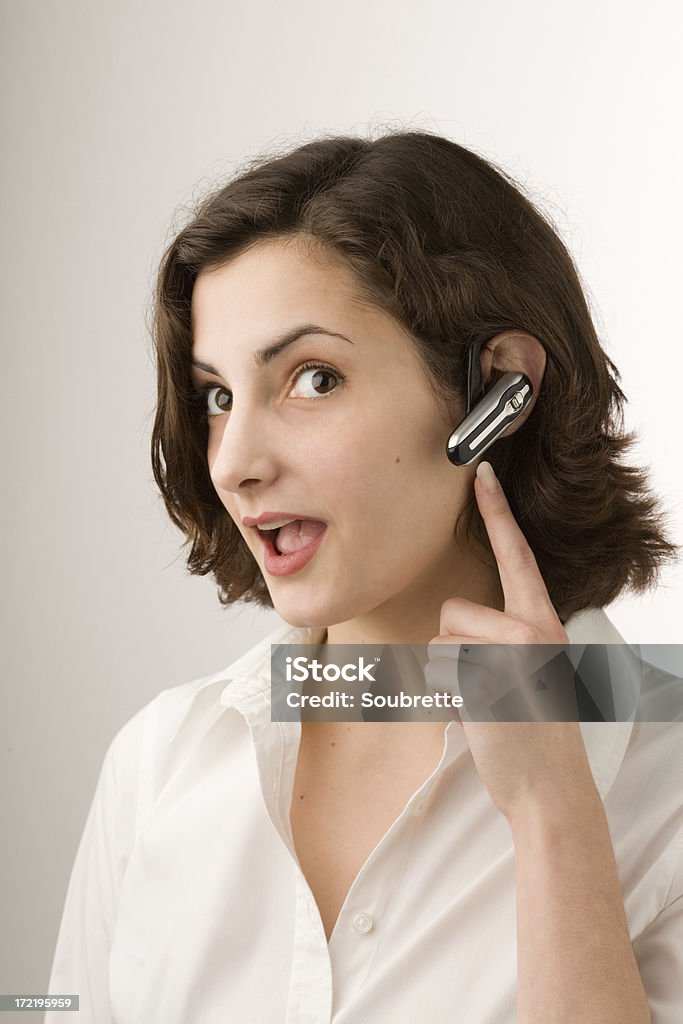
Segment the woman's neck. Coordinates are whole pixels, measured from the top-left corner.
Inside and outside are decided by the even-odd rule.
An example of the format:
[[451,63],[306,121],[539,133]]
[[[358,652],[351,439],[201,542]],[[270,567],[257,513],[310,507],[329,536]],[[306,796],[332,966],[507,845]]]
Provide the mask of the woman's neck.
[[464,561],[459,563],[457,575],[452,572],[435,580],[433,576],[402,594],[398,594],[366,613],[347,620],[328,625],[323,641],[332,644],[426,644],[439,634],[441,611],[444,602],[449,598],[462,597],[475,603],[500,610],[504,609],[504,599],[497,571],[487,570],[478,562]]

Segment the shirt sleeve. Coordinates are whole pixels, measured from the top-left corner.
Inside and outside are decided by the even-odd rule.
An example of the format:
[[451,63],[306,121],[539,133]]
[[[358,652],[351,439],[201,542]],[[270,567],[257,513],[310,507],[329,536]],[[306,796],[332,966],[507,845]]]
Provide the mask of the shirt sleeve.
[[[146,724],[153,701],[126,723],[115,736],[105,754],[70,876],[47,991],[49,995],[79,995],[79,1012],[73,1016],[73,1024],[82,1021],[88,1024],[111,1024],[108,970],[109,954],[116,915],[118,896],[135,836],[142,746],[146,733]],[[64,1024],[64,1010],[47,1010],[43,1024]]]
[[[679,1024],[683,1019],[683,856],[679,856],[678,863],[666,905],[634,942],[633,946],[651,1014],[651,1024]],[[677,848],[683,855],[683,833],[678,838]]]

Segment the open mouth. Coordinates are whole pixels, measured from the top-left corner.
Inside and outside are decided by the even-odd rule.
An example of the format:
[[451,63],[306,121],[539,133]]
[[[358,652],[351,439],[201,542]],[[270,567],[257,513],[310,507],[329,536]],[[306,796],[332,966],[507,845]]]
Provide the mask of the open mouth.
[[290,555],[307,547],[320,537],[327,527],[326,523],[316,520],[296,520],[286,525],[272,530],[257,529],[262,542],[268,551],[276,556]]

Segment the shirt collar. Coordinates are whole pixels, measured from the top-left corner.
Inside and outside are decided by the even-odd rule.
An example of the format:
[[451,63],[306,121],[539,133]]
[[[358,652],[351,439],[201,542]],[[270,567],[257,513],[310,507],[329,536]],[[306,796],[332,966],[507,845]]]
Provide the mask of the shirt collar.
[[[604,645],[609,661],[612,690],[617,721],[584,721],[580,725],[592,773],[600,795],[604,799],[620,767],[630,739],[640,691],[642,664],[602,609],[585,609],[568,618],[565,626],[573,652],[579,657],[584,644]],[[257,713],[270,716],[270,684],[271,644],[318,644],[325,636],[325,627],[299,627],[284,623],[225,669],[202,681],[198,689],[221,682],[225,683],[220,696],[220,704],[224,709],[233,708],[244,714]],[[446,760],[451,761],[467,748],[463,730],[454,722],[446,726]]]

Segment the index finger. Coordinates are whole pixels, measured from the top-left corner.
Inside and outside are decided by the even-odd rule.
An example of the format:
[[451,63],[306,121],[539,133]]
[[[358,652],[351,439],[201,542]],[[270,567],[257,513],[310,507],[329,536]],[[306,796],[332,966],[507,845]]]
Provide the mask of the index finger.
[[506,497],[490,463],[482,461],[477,468],[475,487],[477,501],[497,563],[505,600],[505,612],[535,622],[540,613],[555,612],[533,552],[515,519]]

